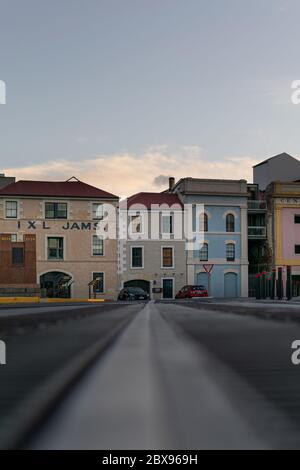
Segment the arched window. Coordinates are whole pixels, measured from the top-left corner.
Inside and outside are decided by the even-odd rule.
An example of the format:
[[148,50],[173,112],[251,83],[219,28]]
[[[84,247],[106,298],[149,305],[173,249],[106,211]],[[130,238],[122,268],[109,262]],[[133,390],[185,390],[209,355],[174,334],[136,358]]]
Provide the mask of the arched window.
[[231,262],[235,261],[235,245],[232,243],[228,243],[226,246],[226,257],[227,261]]
[[208,244],[206,243],[204,243],[201,248],[200,251],[200,261],[208,261]]
[[233,214],[227,214],[226,219],[226,232],[235,232],[235,218]]
[[200,214],[200,231],[207,232],[208,232],[208,218],[207,214],[203,212],[203,213]]

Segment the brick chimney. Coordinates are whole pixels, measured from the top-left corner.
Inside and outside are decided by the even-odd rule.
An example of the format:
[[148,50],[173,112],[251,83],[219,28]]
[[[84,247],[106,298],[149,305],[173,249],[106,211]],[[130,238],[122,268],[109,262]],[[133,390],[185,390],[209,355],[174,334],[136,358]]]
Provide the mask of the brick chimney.
[[10,184],[15,182],[15,177],[6,177],[5,174],[1,173],[0,174],[0,189],[1,189],[5,187]]
[[174,188],[175,184],[175,178],[173,177],[169,177],[169,189],[170,193]]

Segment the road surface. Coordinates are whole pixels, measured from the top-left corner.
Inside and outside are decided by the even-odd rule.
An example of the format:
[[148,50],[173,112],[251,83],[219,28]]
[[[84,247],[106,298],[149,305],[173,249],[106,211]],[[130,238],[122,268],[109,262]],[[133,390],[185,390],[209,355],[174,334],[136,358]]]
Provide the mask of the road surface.
[[[114,304],[89,307],[84,317],[71,318],[40,327],[40,318],[36,326],[4,331],[0,336],[7,341],[8,355],[7,365],[0,368],[1,385],[0,396],[0,445],[36,449],[245,449],[300,448],[300,368],[291,364],[291,343],[300,337],[299,306],[247,305],[241,303],[151,302],[146,304]],[[24,423],[21,432],[14,432],[18,422]]]

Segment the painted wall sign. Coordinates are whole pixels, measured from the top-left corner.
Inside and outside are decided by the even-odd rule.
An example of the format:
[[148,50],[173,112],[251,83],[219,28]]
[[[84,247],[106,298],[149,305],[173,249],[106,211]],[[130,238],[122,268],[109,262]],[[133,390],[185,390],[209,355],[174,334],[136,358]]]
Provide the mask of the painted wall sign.
[[[64,230],[89,231],[93,230],[97,230],[98,222],[70,222],[63,222],[60,228]],[[36,229],[48,230],[52,228],[50,222],[46,221],[26,220],[28,221],[17,221],[17,229],[25,228],[28,230],[38,230]],[[55,227],[57,230],[57,225]]]
[[282,204],[294,205],[299,204],[300,206],[300,198],[280,198],[279,200],[278,198],[276,202]]

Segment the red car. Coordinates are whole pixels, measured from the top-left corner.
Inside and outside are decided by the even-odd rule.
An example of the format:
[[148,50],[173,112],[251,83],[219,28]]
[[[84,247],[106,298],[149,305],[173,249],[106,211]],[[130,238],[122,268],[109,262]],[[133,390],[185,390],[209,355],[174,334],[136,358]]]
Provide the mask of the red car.
[[175,298],[178,299],[191,298],[208,297],[208,292],[205,286],[200,285],[194,286],[188,285],[184,287],[176,294]]

